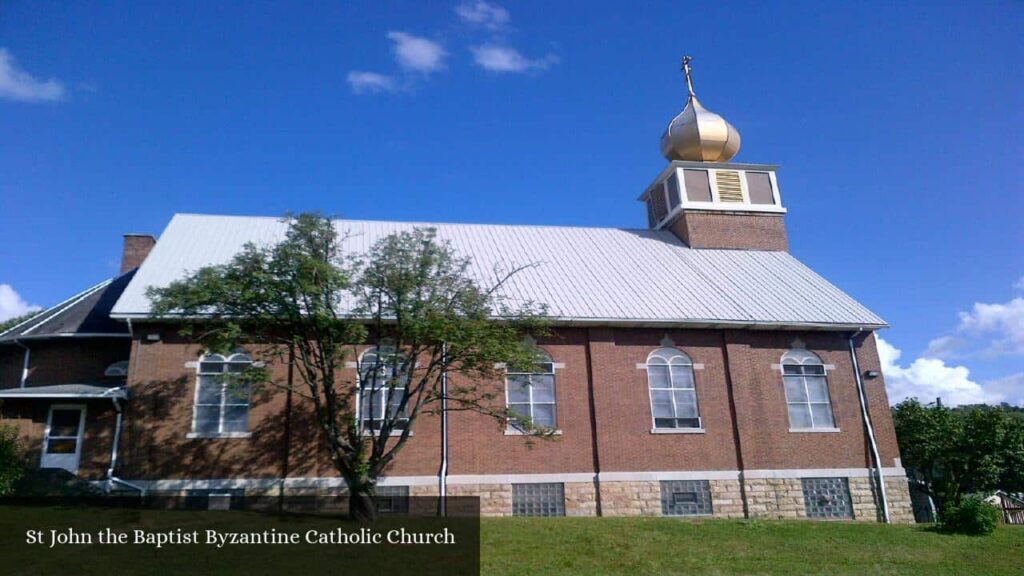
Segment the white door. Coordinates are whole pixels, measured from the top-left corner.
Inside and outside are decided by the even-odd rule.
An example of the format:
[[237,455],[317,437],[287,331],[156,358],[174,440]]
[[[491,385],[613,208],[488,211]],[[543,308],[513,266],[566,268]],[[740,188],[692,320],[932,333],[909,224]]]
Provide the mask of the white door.
[[79,462],[85,422],[85,406],[79,405],[54,405],[50,408],[44,441],[40,468],[63,468],[73,473],[77,473]]

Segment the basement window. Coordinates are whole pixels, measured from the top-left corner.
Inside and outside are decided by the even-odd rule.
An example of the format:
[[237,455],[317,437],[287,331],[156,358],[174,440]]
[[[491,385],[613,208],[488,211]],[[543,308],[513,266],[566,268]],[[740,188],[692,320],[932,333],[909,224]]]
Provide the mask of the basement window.
[[680,516],[711,515],[713,511],[709,484],[708,480],[673,480],[673,481],[660,481],[662,512],[663,516]]
[[531,483],[529,484],[512,484],[512,494],[513,516],[565,516],[564,483]]
[[409,511],[409,486],[377,486],[375,500],[378,513],[387,514],[407,514]]
[[805,503],[805,511],[808,518],[825,519],[853,519],[851,500],[847,478],[834,478],[802,478],[802,486]]

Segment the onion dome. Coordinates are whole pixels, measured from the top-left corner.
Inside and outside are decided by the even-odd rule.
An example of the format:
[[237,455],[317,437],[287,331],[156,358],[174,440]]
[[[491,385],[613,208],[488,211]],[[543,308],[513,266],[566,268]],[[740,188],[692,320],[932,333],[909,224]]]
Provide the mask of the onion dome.
[[683,58],[683,69],[686,75],[689,97],[684,110],[671,121],[661,138],[661,152],[670,161],[677,160],[710,162],[727,162],[735,156],[740,147],[741,141],[739,132],[721,116],[704,108],[695,95],[692,82],[690,65],[691,57],[687,56]]

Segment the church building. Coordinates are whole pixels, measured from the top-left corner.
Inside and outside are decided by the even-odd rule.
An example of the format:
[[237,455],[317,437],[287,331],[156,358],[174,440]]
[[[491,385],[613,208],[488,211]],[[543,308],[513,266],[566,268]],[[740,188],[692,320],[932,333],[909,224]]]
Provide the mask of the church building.
[[[627,515],[837,519],[904,522],[913,521],[905,471],[902,466],[873,333],[887,322],[790,255],[786,227],[789,214],[775,165],[730,162],[740,148],[739,131],[696,99],[686,58],[688,101],[660,138],[667,166],[639,191],[649,227],[641,229],[336,220],[347,250],[359,254],[388,233],[430,227],[486,280],[492,269],[530,264],[503,287],[505,298],[545,304],[554,328],[535,343],[546,357],[535,373],[506,375],[507,406],[558,432],[552,440],[538,441],[476,413],[452,412],[444,429],[439,416],[424,414],[415,423],[412,436],[380,483],[377,491],[397,501],[416,495],[479,496],[484,515],[623,516]],[[308,406],[290,401],[284,391],[266,390],[240,398],[208,385],[208,376],[241,369],[260,359],[256,349],[215,356],[183,337],[173,323],[153,316],[145,289],[167,284],[200,267],[228,262],[248,242],[266,246],[282,240],[288,225],[277,218],[177,213],[160,236],[126,235],[122,275],[87,290],[0,335],[0,415],[18,426],[38,467],[64,469],[106,490],[185,495],[216,502],[273,494],[340,494],[345,486],[319,444]],[[267,365],[275,377],[286,378],[287,366]],[[358,362],[347,367],[355,381]],[[795,211],[793,218],[815,217]]]

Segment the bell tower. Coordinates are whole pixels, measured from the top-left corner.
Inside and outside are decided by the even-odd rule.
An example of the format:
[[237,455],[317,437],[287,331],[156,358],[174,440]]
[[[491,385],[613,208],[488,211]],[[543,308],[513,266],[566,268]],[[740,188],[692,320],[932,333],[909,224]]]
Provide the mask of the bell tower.
[[787,251],[788,243],[784,222],[785,209],[782,205],[776,175],[777,165],[730,163],[741,147],[739,131],[721,116],[705,108],[697,98],[694,90],[690,55],[681,59],[688,95],[686,106],[669,124],[661,138],[661,151],[670,164],[639,197],[647,206],[649,226],[653,229],[669,229],[691,248],[710,248]]

